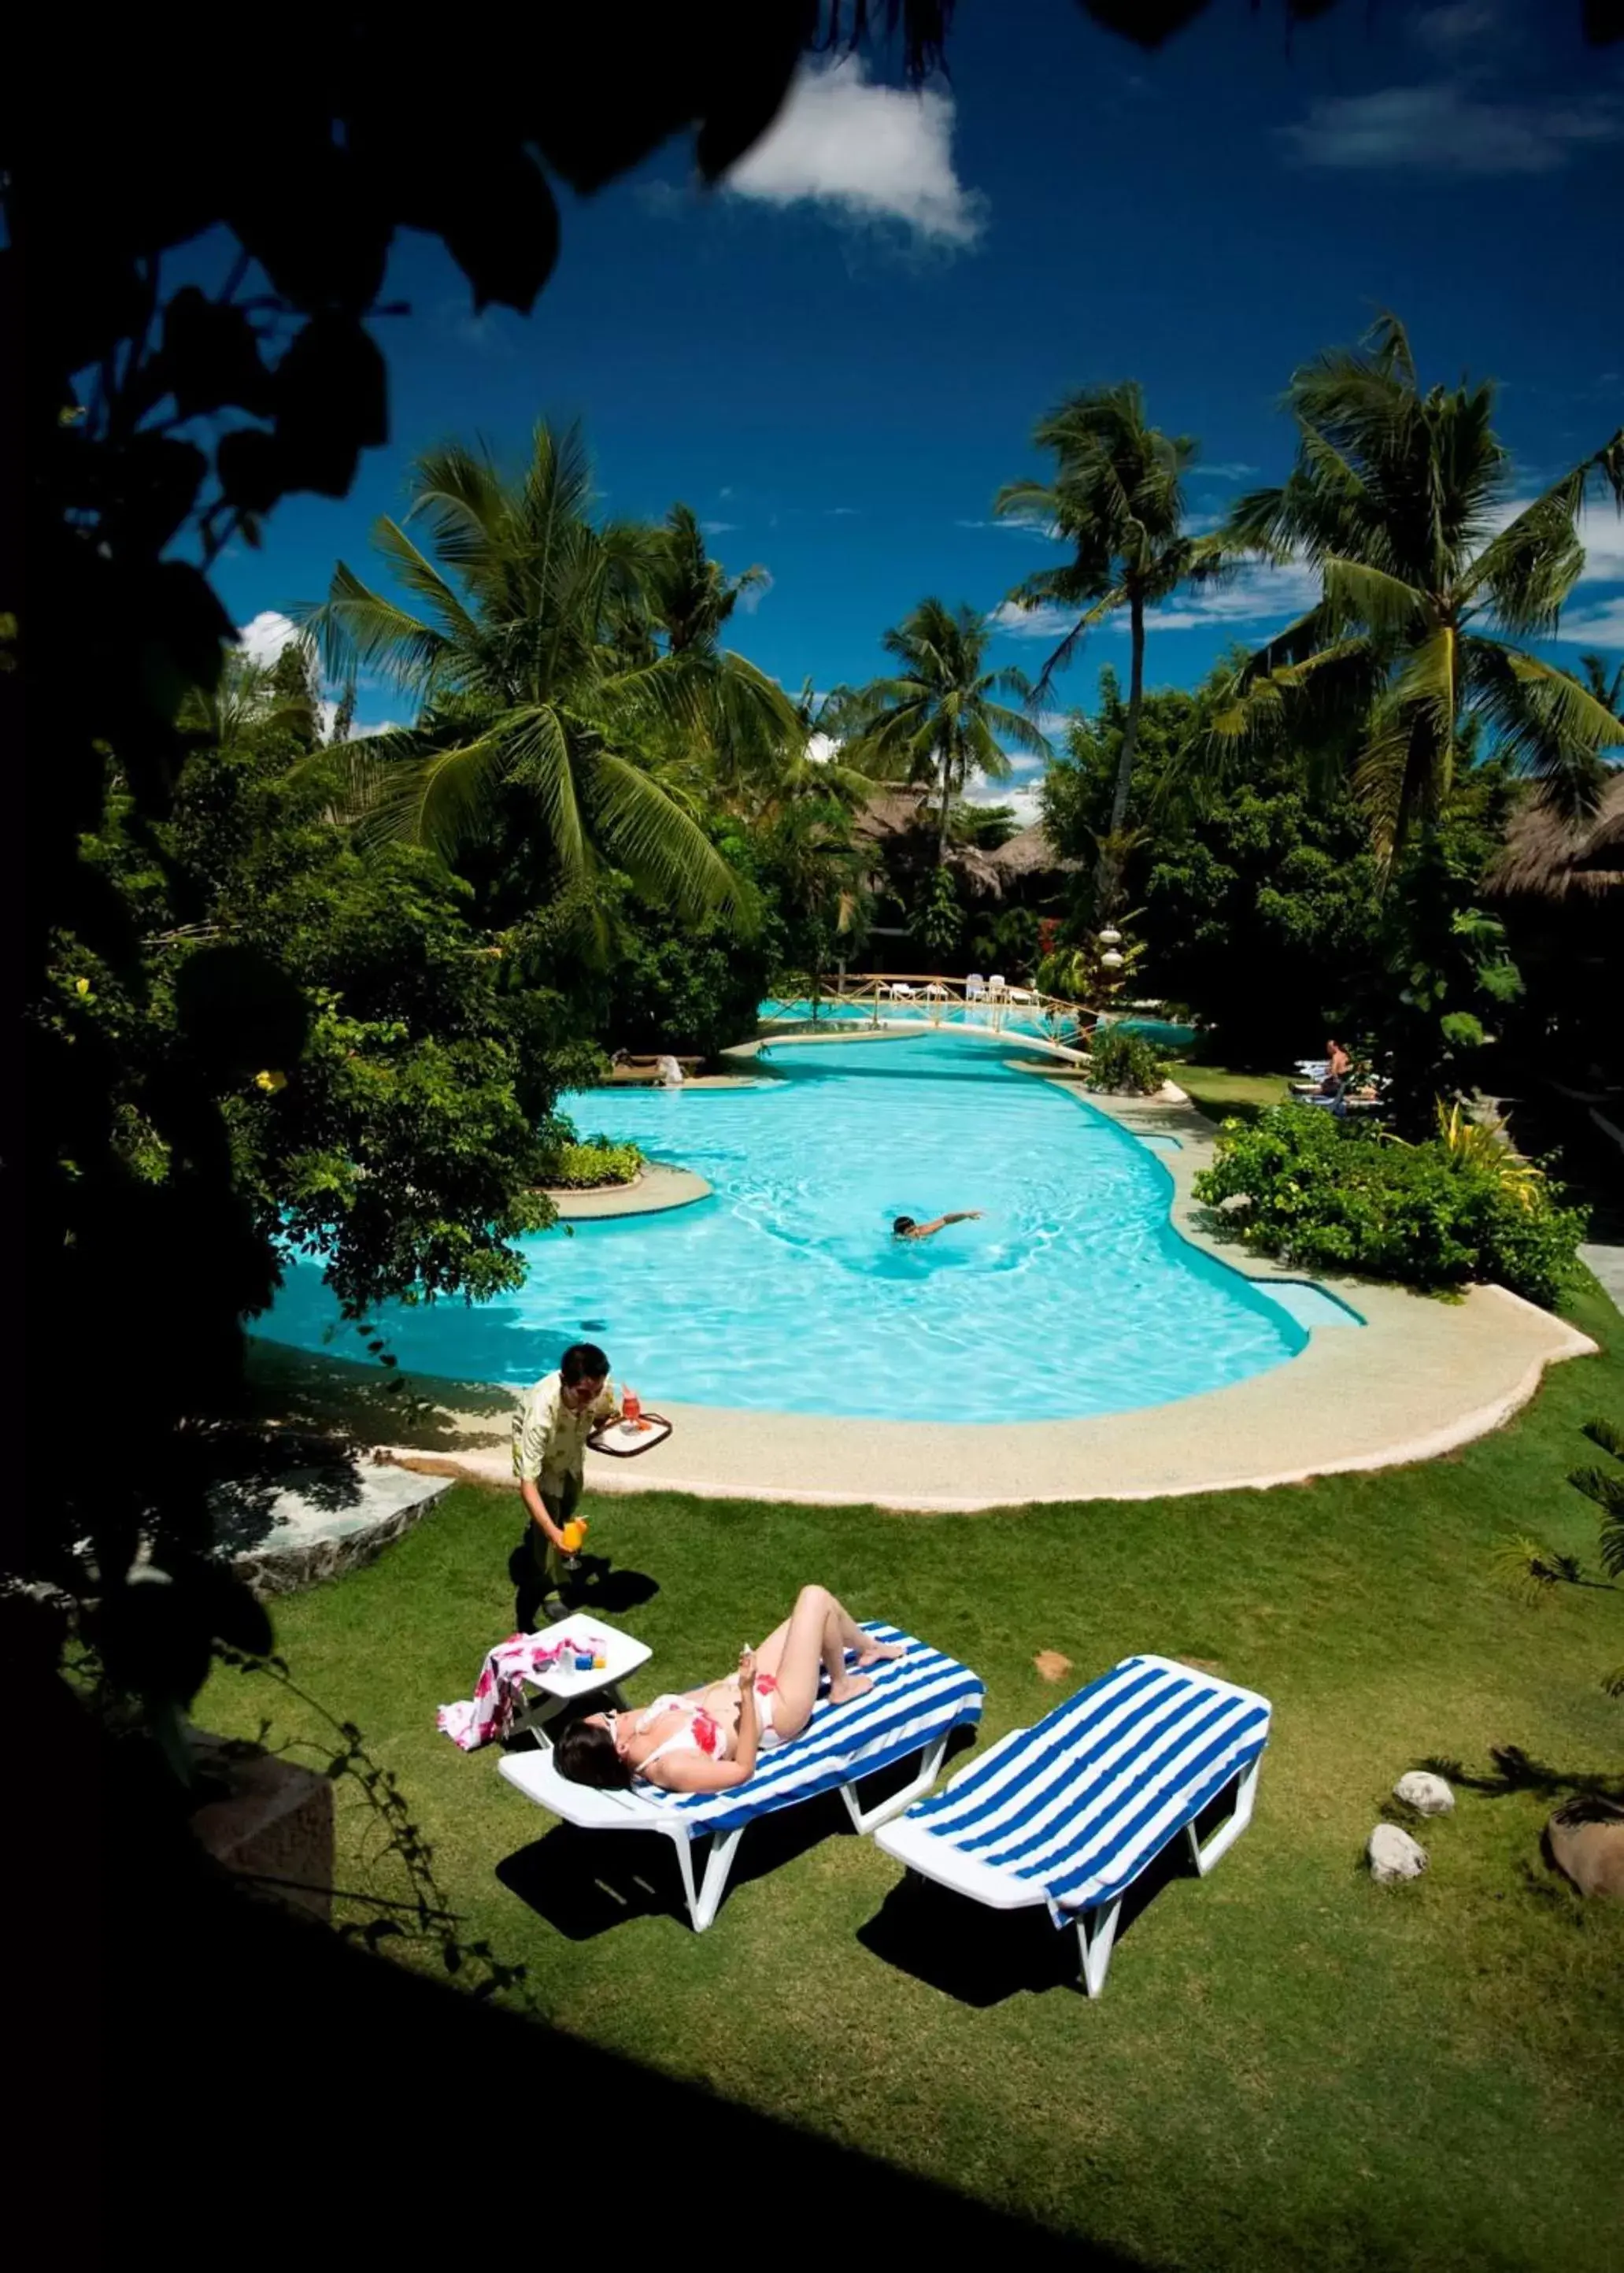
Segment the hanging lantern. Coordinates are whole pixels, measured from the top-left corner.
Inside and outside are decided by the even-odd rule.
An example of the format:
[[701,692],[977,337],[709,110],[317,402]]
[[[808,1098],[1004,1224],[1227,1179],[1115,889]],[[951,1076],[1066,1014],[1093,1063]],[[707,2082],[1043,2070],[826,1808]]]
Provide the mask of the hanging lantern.
[[1098,940],[1103,946],[1114,949],[1119,944],[1122,935],[1119,931],[1113,927],[1108,926],[1098,933]]
[[1112,947],[1101,956],[1102,966],[1109,970],[1117,970],[1122,968],[1125,957]]

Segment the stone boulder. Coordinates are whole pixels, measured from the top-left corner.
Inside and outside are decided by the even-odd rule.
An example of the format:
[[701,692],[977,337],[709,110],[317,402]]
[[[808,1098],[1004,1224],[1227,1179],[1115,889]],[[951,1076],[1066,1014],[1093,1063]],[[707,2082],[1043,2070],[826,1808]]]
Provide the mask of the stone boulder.
[[1604,1802],[1580,1802],[1559,1811],[1547,1823],[1545,1837],[1552,1860],[1584,1897],[1603,1894],[1624,1900],[1624,1812]]
[[1454,1793],[1447,1780],[1435,1774],[1417,1769],[1403,1775],[1394,1788],[1393,1797],[1423,1815],[1430,1817],[1452,1812],[1456,1804]]
[[327,1776],[250,1745],[236,1745],[201,1731],[191,1732],[193,1756],[210,1797],[192,1814],[192,1830],[206,1850],[225,1867],[258,1883],[267,1894],[326,1921],[329,1918],[334,1864],[333,1787]]
[[1367,1842],[1366,1856],[1373,1878],[1380,1884],[1392,1884],[1417,1878],[1427,1868],[1427,1852],[1406,1832],[1396,1825],[1385,1822],[1376,1825]]

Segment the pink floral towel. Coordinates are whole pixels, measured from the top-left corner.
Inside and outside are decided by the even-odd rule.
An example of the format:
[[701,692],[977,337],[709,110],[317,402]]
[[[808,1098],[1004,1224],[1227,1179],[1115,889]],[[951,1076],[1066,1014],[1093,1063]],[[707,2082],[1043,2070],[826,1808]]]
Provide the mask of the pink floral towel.
[[560,1657],[573,1657],[578,1647],[602,1648],[596,1637],[582,1638],[572,1633],[566,1641],[547,1636],[517,1632],[488,1652],[472,1699],[438,1707],[436,1724],[461,1749],[468,1752],[505,1737],[525,1706],[524,1683],[539,1672],[547,1671]]

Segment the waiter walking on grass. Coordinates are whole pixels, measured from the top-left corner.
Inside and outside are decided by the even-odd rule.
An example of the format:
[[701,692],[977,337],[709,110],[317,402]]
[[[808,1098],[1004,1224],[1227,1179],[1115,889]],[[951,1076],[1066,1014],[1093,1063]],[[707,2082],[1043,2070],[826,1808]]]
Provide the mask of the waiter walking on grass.
[[510,1567],[517,1587],[516,1618],[520,1630],[529,1630],[541,1609],[551,1619],[564,1615],[573,1579],[564,1529],[574,1513],[583,1486],[586,1439],[616,1411],[608,1385],[609,1360],[596,1345],[576,1344],[565,1350],[558,1369],[537,1382],[513,1418],[514,1471],[527,1514],[526,1534]]

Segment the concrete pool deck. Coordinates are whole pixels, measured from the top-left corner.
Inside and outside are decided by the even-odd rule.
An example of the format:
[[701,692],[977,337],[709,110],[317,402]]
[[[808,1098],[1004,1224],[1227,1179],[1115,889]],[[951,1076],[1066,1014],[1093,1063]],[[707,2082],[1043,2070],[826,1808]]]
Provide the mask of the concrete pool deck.
[[710,1196],[713,1189],[707,1180],[686,1169],[649,1163],[630,1184],[581,1189],[550,1188],[547,1192],[561,1221],[605,1219],[667,1212],[693,1204]]
[[[1534,1393],[1545,1365],[1593,1353],[1597,1346],[1571,1325],[1495,1286],[1471,1287],[1459,1302],[1444,1302],[1386,1285],[1320,1279],[1366,1323],[1313,1326],[1299,1355],[1241,1383],[1168,1404],[1085,1419],[1017,1419],[1007,1424],[955,1424],[950,1414],[913,1418],[931,1397],[930,1384],[898,1381],[896,1418],[860,1420],[682,1405],[647,1391],[649,1404],[674,1422],[670,1439],[632,1460],[592,1454],[586,1478],[592,1492],[662,1491],[940,1512],[977,1511],[1019,1503],[1159,1497],[1298,1482],[1313,1475],[1415,1462],[1445,1453],[1502,1424]],[[1184,1237],[1254,1281],[1303,1284],[1302,1279],[1213,1237],[1198,1220],[1191,1187],[1214,1145],[1216,1129],[1171,1084],[1154,1098],[1089,1097],[1087,1101],[1151,1144],[1172,1182],[1171,1220]],[[512,1484],[506,1429],[493,1445],[490,1410],[479,1415],[445,1412],[440,1447],[434,1454],[390,1447],[401,1465]],[[1038,1359],[1032,1402],[1041,1404],[1045,1362]]]

